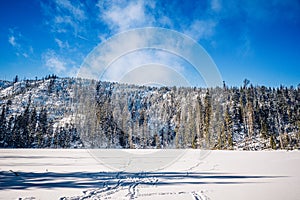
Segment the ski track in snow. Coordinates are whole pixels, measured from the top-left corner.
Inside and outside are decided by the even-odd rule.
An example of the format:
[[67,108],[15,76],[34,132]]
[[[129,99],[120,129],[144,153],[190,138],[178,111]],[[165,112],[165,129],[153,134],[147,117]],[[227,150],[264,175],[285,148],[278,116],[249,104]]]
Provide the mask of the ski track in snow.
[[210,198],[209,197],[205,195],[203,191],[199,192],[192,192],[192,194],[195,200],[210,200]]
[[[115,181],[118,183],[112,185],[103,184],[104,188],[100,189],[96,189],[88,191],[84,191],[85,195],[76,197],[63,197],[62,200],[73,200],[96,199],[116,199],[113,197],[119,196],[118,200],[119,199],[133,199],[147,197],[168,196],[186,194],[190,193],[184,191],[178,192],[172,192],[168,191],[159,193],[155,192],[139,194],[137,190],[142,190],[143,188],[147,188],[156,187],[156,183],[159,182],[159,179],[155,177],[151,177],[146,173],[141,173],[136,176],[138,177],[130,178],[124,178],[118,179],[118,177],[122,177],[123,175],[122,173],[118,172],[113,182]],[[203,198],[195,192],[191,192],[195,199],[203,200],[208,198]],[[118,193],[125,193],[127,190],[127,194],[123,198],[118,195]]]

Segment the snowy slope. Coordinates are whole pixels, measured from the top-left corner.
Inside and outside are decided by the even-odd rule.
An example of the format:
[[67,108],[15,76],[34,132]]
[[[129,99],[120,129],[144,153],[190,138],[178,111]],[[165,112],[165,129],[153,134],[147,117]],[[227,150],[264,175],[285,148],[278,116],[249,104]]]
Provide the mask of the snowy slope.
[[40,110],[42,107],[46,108],[50,115],[50,120],[56,120],[62,117],[70,111],[71,98],[73,90],[72,89],[72,85],[74,84],[74,80],[70,79],[63,79],[57,78],[55,79],[40,80],[34,81],[33,80],[27,81],[23,81],[12,84],[12,82],[9,87],[6,87],[0,90],[0,99],[2,99],[2,104],[6,104],[8,100],[11,100],[10,112],[16,115],[21,113],[29,103],[29,102]]

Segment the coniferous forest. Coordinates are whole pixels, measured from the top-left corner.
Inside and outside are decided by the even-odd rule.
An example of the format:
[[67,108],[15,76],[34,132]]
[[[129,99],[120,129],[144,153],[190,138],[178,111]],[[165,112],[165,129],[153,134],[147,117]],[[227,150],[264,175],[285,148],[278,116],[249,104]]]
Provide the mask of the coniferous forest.
[[223,87],[213,88],[154,87],[139,86],[74,78],[61,78],[51,75],[42,79],[28,80],[19,80],[17,76],[13,81],[0,81],[0,148],[7,148],[146,148],[186,148],[248,150],[279,149],[300,149],[300,88],[282,86],[275,88],[251,85],[247,79],[240,87],[229,87],[224,83]]

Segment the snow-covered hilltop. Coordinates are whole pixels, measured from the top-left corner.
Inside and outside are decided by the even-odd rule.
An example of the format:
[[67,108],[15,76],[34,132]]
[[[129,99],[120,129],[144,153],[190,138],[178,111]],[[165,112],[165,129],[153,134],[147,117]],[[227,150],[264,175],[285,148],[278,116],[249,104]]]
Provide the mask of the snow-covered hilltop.
[[29,148],[35,147],[68,148],[77,148],[85,146],[91,148],[193,148],[257,150],[270,148],[277,149],[289,149],[300,148],[300,88],[290,88],[282,87],[278,88],[256,87],[251,86],[238,88],[203,88],[149,87],[129,85],[71,78],[58,78],[54,75],[41,80],[9,81],[0,81],[0,147]]
[[68,120],[68,116],[71,116],[71,101],[73,93],[73,89],[72,88],[75,83],[75,79],[62,79],[55,76],[50,76],[41,80],[35,80],[15,81],[0,85],[0,103],[1,107],[0,122],[0,147],[26,148],[39,147],[39,148],[48,147],[54,148],[59,147],[67,148],[70,147],[78,147],[82,146],[79,136],[72,121]]

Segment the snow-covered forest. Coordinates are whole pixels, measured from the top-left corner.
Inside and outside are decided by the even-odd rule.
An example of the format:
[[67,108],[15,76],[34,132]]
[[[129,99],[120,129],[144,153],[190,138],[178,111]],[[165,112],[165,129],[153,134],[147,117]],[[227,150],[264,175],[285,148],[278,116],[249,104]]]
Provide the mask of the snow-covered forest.
[[186,148],[259,150],[266,149],[294,149],[300,147],[300,88],[288,87],[271,88],[262,86],[252,86],[246,79],[242,87],[229,87],[225,85],[221,88],[148,87],[73,78],[60,78],[53,75],[41,79],[19,81],[17,76],[14,81],[0,81],[0,147],[9,148],[145,148]]

